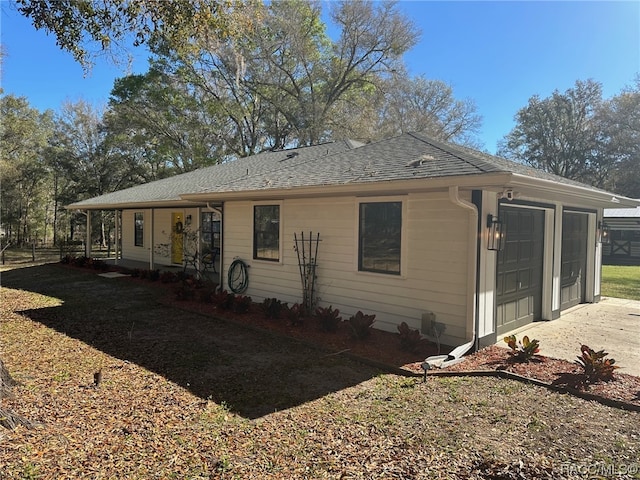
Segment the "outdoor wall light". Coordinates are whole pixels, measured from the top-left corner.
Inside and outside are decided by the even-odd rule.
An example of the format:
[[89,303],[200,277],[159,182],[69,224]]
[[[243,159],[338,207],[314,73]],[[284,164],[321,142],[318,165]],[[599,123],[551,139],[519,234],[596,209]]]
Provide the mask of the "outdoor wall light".
[[610,228],[604,221],[600,221],[598,224],[598,238],[600,243],[605,244],[605,245],[610,244]]
[[489,214],[487,218],[488,239],[487,246],[487,250],[499,251],[503,250],[504,226],[503,222],[499,220],[499,218]]
[[186,223],[187,225],[191,225],[192,221],[192,215],[187,215],[186,218]]

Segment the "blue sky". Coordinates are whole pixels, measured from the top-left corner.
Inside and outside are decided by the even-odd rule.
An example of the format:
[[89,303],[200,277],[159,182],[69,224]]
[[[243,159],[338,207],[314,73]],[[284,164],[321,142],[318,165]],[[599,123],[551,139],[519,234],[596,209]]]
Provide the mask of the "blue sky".
[[[576,80],[594,79],[602,84],[605,99],[612,96],[631,83],[640,71],[640,1],[572,2],[533,1],[523,2],[401,1],[398,5],[417,25],[422,33],[419,43],[405,57],[410,73],[452,84],[456,98],[469,98],[475,101],[483,120],[481,138],[487,150],[495,152],[497,142],[514,127],[513,117],[535,93],[545,98],[555,90],[564,91],[574,85]],[[98,62],[88,77],[84,77],[82,69],[68,54],[57,49],[54,38],[36,30],[8,2],[0,1],[1,19],[0,24],[2,44],[5,54],[2,76],[3,93],[27,97],[33,108],[58,110],[64,101],[84,100],[100,105],[106,104],[114,80],[128,73],[124,66],[114,66],[106,62]],[[137,51],[132,72],[146,71],[146,53]]]

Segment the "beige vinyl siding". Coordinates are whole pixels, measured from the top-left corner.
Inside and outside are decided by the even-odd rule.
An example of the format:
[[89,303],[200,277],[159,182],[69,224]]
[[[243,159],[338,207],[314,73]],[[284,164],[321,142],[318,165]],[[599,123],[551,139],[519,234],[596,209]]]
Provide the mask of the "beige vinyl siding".
[[[422,314],[428,311],[435,312],[437,321],[447,325],[442,339],[444,343],[457,344],[466,341],[467,264],[468,245],[468,213],[450,202],[446,193],[432,193],[387,197],[346,197],[322,199],[298,199],[281,201],[281,261],[277,263],[252,260],[252,202],[226,202],[224,213],[224,264],[228,265],[238,256],[250,265],[248,295],[259,302],[268,297],[275,297],[290,304],[300,302],[302,297],[297,255],[294,249],[294,232],[299,236],[303,231],[306,239],[311,231],[314,237],[319,231],[321,241],[318,249],[317,292],[320,305],[337,307],[345,320],[360,309],[365,313],[377,313],[375,327],[396,333],[398,324],[405,320],[411,328],[420,328]],[[358,220],[359,202],[403,201],[403,239],[401,276],[358,271]]]
[[[124,210],[122,213],[122,258],[136,261],[149,262],[149,248],[151,240],[150,230],[151,224],[151,209],[137,209],[135,210]],[[135,220],[134,220],[136,212],[142,212],[144,221],[143,228],[143,246],[135,246]]]
[[[172,209],[164,208],[154,210],[152,219],[152,209],[124,210],[122,214],[122,221],[123,241],[122,254],[123,258],[138,261],[149,262],[152,247],[154,265],[172,265],[170,254],[171,230],[171,212],[181,212],[185,215],[192,215],[192,224],[190,228],[197,229],[197,222],[198,208],[185,209],[181,208]],[[144,212],[144,246],[140,247],[134,245],[134,216],[135,212]],[[151,233],[153,228],[153,240]]]

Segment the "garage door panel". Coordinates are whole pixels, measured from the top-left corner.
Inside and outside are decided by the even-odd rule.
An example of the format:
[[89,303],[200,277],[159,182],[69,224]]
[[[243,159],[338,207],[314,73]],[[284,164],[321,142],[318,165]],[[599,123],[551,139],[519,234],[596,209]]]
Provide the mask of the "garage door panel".
[[531,272],[528,268],[527,270],[520,270],[518,274],[518,279],[519,283],[518,287],[521,289],[528,289],[532,287],[533,285],[532,283]]
[[519,262],[528,262],[533,258],[534,254],[533,246],[533,242],[525,240],[520,241],[520,249],[518,259]]
[[507,242],[504,251],[504,261],[505,265],[517,265],[519,257],[518,246],[516,242]]
[[561,311],[585,301],[585,281],[587,249],[588,219],[588,215],[584,213],[574,212],[564,212],[563,219],[561,258]]
[[503,294],[515,293],[517,290],[517,280],[518,276],[517,272],[509,272],[504,275],[504,285]]
[[505,224],[505,248],[498,254],[496,302],[497,308],[497,333],[501,334],[541,318],[542,302],[542,277],[544,226],[544,210],[510,207],[500,205],[500,216]]

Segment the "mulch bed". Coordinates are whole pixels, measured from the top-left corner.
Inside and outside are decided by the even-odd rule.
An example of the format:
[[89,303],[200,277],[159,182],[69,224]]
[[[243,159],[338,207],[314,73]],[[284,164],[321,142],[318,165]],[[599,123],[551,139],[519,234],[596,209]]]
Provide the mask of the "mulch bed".
[[[162,303],[175,307],[219,317],[254,328],[262,329],[323,347],[340,354],[347,354],[364,360],[369,363],[389,369],[400,374],[423,375],[422,362],[429,356],[438,354],[437,346],[426,341],[415,352],[407,352],[400,349],[398,335],[373,328],[370,337],[364,340],[354,340],[349,336],[347,323],[343,321],[336,333],[321,332],[311,317],[301,326],[291,326],[284,320],[265,319],[256,305],[248,314],[237,314],[226,311],[218,311],[213,305],[192,301],[179,301],[166,296]],[[583,383],[582,369],[578,364],[564,360],[539,355],[530,362],[514,362],[507,349],[497,346],[489,346],[467,356],[459,363],[436,372],[436,374],[451,372],[457,374],[464,372],[471,374],[481,374],[485,372],[504,372],[512,374],[510,378],[534,380],[558,390],[580,395],[586,398],[603,399],[608,405],[626,408],[640,409],[640,377],[616,372],[612,381],[589,384]],[[442,346],[441,353],[448,352],[450,347]]]

